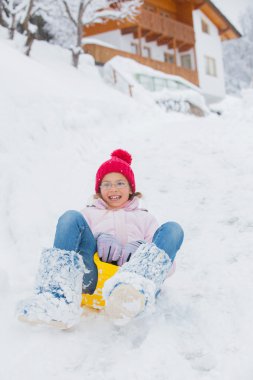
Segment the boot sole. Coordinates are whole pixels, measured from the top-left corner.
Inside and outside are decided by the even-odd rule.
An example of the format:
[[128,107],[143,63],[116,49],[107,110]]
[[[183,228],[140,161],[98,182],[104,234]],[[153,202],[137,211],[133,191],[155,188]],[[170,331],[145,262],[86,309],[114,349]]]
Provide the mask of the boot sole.
[[32,325],[45,325],[59,329],[64,330],[71,328],[72,327],[69,327],[65,324],[63,322],[57,321],[51,321],[35,320],[30,320],[25,317],[26,316],[20,315],[22,316],[18,316],[18,320],[25,323]]
[[105,309],[105,313],[115,324],[122,325],[128,323],[132,319],[140,314],[144,310],[145,306],[145,296],[131,285],[127,284],[121,284],[115,288],[109,297],[106,303]]

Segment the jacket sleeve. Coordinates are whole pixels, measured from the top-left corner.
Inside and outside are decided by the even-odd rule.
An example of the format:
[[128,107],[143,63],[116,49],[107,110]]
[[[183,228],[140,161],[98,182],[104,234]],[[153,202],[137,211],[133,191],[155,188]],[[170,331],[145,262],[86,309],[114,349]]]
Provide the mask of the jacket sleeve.
[[152,241],[154,234],[155,233],[159,226],[159,225],[155,217],[152,215],[148,213],[147,212],[146,220],[146,224],[145,235],[144,240],[147,242],[152,242]]

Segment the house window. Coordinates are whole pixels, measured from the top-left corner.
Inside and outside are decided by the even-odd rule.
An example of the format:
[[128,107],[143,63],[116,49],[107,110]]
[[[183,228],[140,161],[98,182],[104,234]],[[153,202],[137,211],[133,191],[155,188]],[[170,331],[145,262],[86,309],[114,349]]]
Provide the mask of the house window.
[[143,57],[151,58],[151,51],[150,47],[144,46],[142,52]]
[[171,90],[176,90],[178,89],[178,85],[176,81],[172,80],[167,80],[167,88]]
[[173,79],[170,79],[158,77],[154,77],[143,74],[135,74],[135,77],[138,82],[139,83],[146,89],[150,91],[159,91],[165,89],[173,90],[190,89],[191,87],[186,84],[180,82]]
[[206,74],[212,76],[217,77],[217,75],[216,62],[214,58],[207,56],[205,56],[205,70]]
[[184,54],[186,55],[182,55],[181,58],[181,66],[187,69],[190,69],[191,71],[192,67],[191,56],[190,54]]
[[173,64],[174,62],[174,55],[167,52],[165,52],[164,55],[164,60],[165,62]]
[[131,42],[131,53],[136,54],[138,54],[139,50],[139,44],[135,42]]
[[159,91],[165,89],[163,88],[167,88],[167,80],[162,78],[154,78],[154,87],[155,91]]
[[201,21],[202,31],[203,33],[210,34],[210,28],[208,23],[202,19]]
[[154,85],[153,78],[142,74],[138,74],[137,73],[136,78],[141,85],[146,89],[150,91],[154,91]]

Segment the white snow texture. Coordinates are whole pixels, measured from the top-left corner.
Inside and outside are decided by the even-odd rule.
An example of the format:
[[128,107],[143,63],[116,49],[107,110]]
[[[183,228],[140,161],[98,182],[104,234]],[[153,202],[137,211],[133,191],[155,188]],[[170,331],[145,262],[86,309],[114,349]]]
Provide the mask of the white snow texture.
[[34,293],[33,297],[20,302],[17,309],[17,315],[23,317],[32,322],[38,322],[43,321],[47,323],[52,321],[61,322],[67,327],[71,327],[79,322],[82,311],[81,305],[82,284],[84,272],[84,266],[82,258],[79,254],[73,251],[67,251],[54,248],[43,250],[40,261],[39,267],[36,278]]

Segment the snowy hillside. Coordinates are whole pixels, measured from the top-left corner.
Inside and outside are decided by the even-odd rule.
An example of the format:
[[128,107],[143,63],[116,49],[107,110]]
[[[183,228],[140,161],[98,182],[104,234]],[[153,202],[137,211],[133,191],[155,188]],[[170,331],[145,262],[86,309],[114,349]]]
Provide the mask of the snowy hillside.
[[[228,98],[219,106],[224,112],[222,117],[211,115],[205,118],[175,114],[167,114],[158,108],[140,104],[104,83],[89,57],[84,57],[78,72],[69,65],[69,52],[42,42],[35,43],[30,60],[19,52],[19,42],[10,43],[6,38],[6,31],[0,28],[0,232],[0,292],[1,296],[0,353],[0,380],[84,380],[239,380],[253,380],[253,366],[251,358],[253,335],[251,327],[253,316],[253,238],[253,158],[253,92],[244,92],[242,99]],[[64,332],[46,328],[23,325],[15,319],[15,305],[21,299],[30,295],[41,249],[52,245],[57,217],[67,209],[81,209],[93,193],[95,170],[118,147],[131,151],[138,190],[144,193],[147,207],[160,221],[175,220],[185,229],[185,241],[177,259],[177,271],[166,283],[157,305],[156,313],[148,319],[120,328],[113,327],[101,313],[88,313],[76,330]]]

